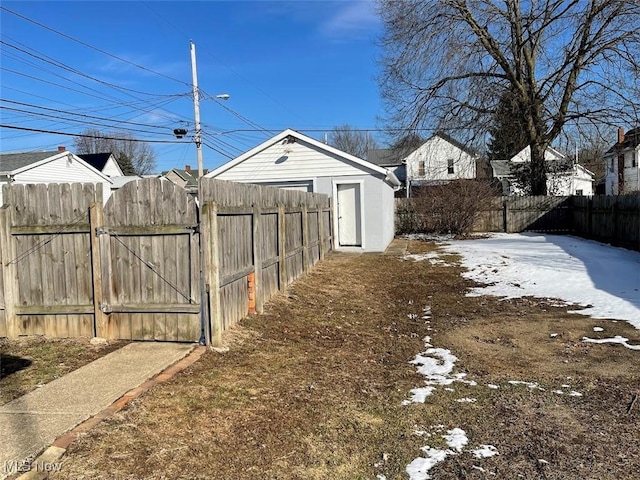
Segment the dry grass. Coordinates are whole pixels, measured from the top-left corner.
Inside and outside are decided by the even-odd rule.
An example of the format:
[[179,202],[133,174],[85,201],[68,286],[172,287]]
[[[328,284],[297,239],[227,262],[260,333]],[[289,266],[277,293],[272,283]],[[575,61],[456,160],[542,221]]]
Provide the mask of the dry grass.
[[[593,335],[594,321],[532,299],[505,301],[463,295],[470,283],[459,276],[459,266],[439,266],[376,255],[333,255],[290,289],[270,303],[266,313],[247,319],[225,336],[231,350],[225,354],[207,353],[200,362],[170,381],[155,388],[72,445],[56,478],[96,478],[159,479],[163,478],[270,479],[371,479],[382,473],[389,479],[407,478],[405,466],[421,454],[421,446],[444,447],[441,432],[456,427],[466,430],[471,445],[495,444],[501,455],[479,460],[467,452],[449,457],[430,472],[438,479],[486,478],[487,474],[472,467],[479,466],[503,479],[632,479],[640,469],[639,408],[625,411],[640,382],[639,353],[614,345],[592,345],[579,342],[583,335]],[[435,346],[450,349],[459,359],[455,367],[479,385],[452,384],[453,392],[441,388],[423,404],[400,405],[422,380],[408,360],[424,349],[423,336],[430,335]],[[640,344],[640,333],[623,322],[606,322],[607,334],[621,334]],[[566,383],[585,396],[572,397],[551,392]],[[509,385],[508,380],[537,381],[545,390]],[[435,250],[434,244],[411,242],[412,252]],[[427,325],[419,314],[429,304],[434,318]],[[456,403],[460,397],[475,397],[476,403]],[[432,436],[416,436],[415,429],[427,430]],[[486,388],[487,382],[500,385],[499,389]]]
[[90,344],[88,339],[49,339],[39,336],[23,337],[15,340],[0,339],[0,406],[29,392],[42,385],[76,369],[122,346],[124,342],[113,342],[108,345],[94,346]]

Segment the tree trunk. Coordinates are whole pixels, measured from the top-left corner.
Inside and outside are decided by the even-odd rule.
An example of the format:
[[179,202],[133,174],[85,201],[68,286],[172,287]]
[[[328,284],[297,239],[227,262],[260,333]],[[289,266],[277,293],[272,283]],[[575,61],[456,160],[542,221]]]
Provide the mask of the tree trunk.
[[545,155],[546,145],[536,144],[531,144],[531,175],[530,182],[532,195],[547,195],[547,177],[545,167]]

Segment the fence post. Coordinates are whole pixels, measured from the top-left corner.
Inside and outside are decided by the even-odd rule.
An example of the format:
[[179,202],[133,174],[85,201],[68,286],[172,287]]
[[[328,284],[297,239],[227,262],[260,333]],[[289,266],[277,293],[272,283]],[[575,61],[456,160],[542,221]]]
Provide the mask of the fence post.
[[593,211],[593,197],[589,197],[587,204],[587,227],[586,236],[591,238],[592,234],[592,227],[593,217],[592,219]]
[[90,248],[92,275],[94,318],[93,332],[94,336],[99,337],[108,338],[108,320],[106,314],[102,311],[101,307],[103,303],[102,273],[99,228],[103,227],[104,223],[104,214],[102,202],[91,202],[89,209],[90,235]]
[[284,204],[278,204],[278,213],[277,217],[278,224],[277,228],[278,236],[278,249],[279,271],[279,283],[280,291],[285,291],[286,287],[286,263],[285,240],[286,227],[285,220],[286,213]]
[[617,239],[617,234],[618,230],[617,225],[618,207],[617,202],[617,197],[613,197],[613,201],[611,209],[612,217],[612,242],[615,242]]
[[306,272],[309,268],[310,264],[309,245],[309,239],[308,216],[308,208],[305,202],[302,206],[301,216],[302,224],[301,234],[302,234],[303,260],[303,271]]
[[503,231],[508,234],[508,200],[504,198],[503,203]]
[[201,303],[208,302],[210,307],[204,311],[209,312],[208,319],[205,318],[210,335],[205,334],[207,344],[211,343],[214,347],[218,347],[222,346],[222,336],[223,326],[220,296],[219,251],[218,238],[217,213],[218,211],[216,203],[205,203],[202,208],[201,229],[200,240],[203,246],[203,269],[205,289],[209,291],[208,295],[201,299]]
[[322,260],[325,258],[325,245],[324,218],[324,211],[322,206],[318,205],[317,206],[318,229],[319,247],[319,259]]
[[5,206],[0,209],[0,245],[3,268],[4,297],[5,309],[6,334],[8,339],[14,339],[18,337],[19,333],[17,317],[15,313],[15,301],[17,294],[16,289],[17,285],[16,270],[15,263],[13,263],[15,256],[15,250],[11,233],[11,216],[9,206]]
[[260,240],[261,230],[261,219],[262,211],[260,207],[254,204],[253,209],[252,224],[253,222],[253,253],[255,273],[254,283],[255,301],[255,309],[256,313],[263,313],[263,308],[264,298],[262,284],[262,253],[261,249],[262,243]]

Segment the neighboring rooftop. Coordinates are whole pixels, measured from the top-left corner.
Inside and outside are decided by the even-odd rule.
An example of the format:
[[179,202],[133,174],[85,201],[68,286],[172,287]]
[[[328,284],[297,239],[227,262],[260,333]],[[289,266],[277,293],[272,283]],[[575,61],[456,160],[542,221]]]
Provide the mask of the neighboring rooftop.
[[635,128],[631,129],[622,135],[622,130],[619,131],[619,141],[615,144],[606,152],[607,154],[612,153],[616,151],[632,149],[636,148],[640,143],[640,126]]
[[[175,168],[170,170],[162,172],[162,176],[166,176],[169,172],[173,172],[181,178],[186,182],[185,186],[192,187],[197,187],[198,183],[198,171],[194,171],[189,168],[183,169],[179,169]],[[205,175],[210,171],[207,169],[203,169],[203,175]]]
[[104,169],[105,165],[109,159],[112,154],[113,153],[109,152],[105,153],[83,154],[76,155],[89,164],[93,167],[100,171]]
[[402,159],[397,156],[392,149],[371,149],[367,151],[367,161],[376,165],[385,167],[392,166],[402,165]]
[[38,152],[29,152],[0,154],[0,172],[9,173],[35,163],[62,153],[61,151],[42,151]]

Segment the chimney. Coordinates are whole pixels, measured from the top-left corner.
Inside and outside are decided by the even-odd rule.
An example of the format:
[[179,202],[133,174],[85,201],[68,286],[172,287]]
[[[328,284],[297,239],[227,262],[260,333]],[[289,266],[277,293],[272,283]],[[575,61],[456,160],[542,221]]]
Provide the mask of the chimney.
[[622,144],[624,142],[625,138],[625,133],[623,127],[619,127],[618,130],[618,144]]
[[66,147],[64,146],[58,146],[58,152],[62,152],[66,151]]
[[191,169],[190,165],[185,165],[185,171],[189,174],[191,174]]

